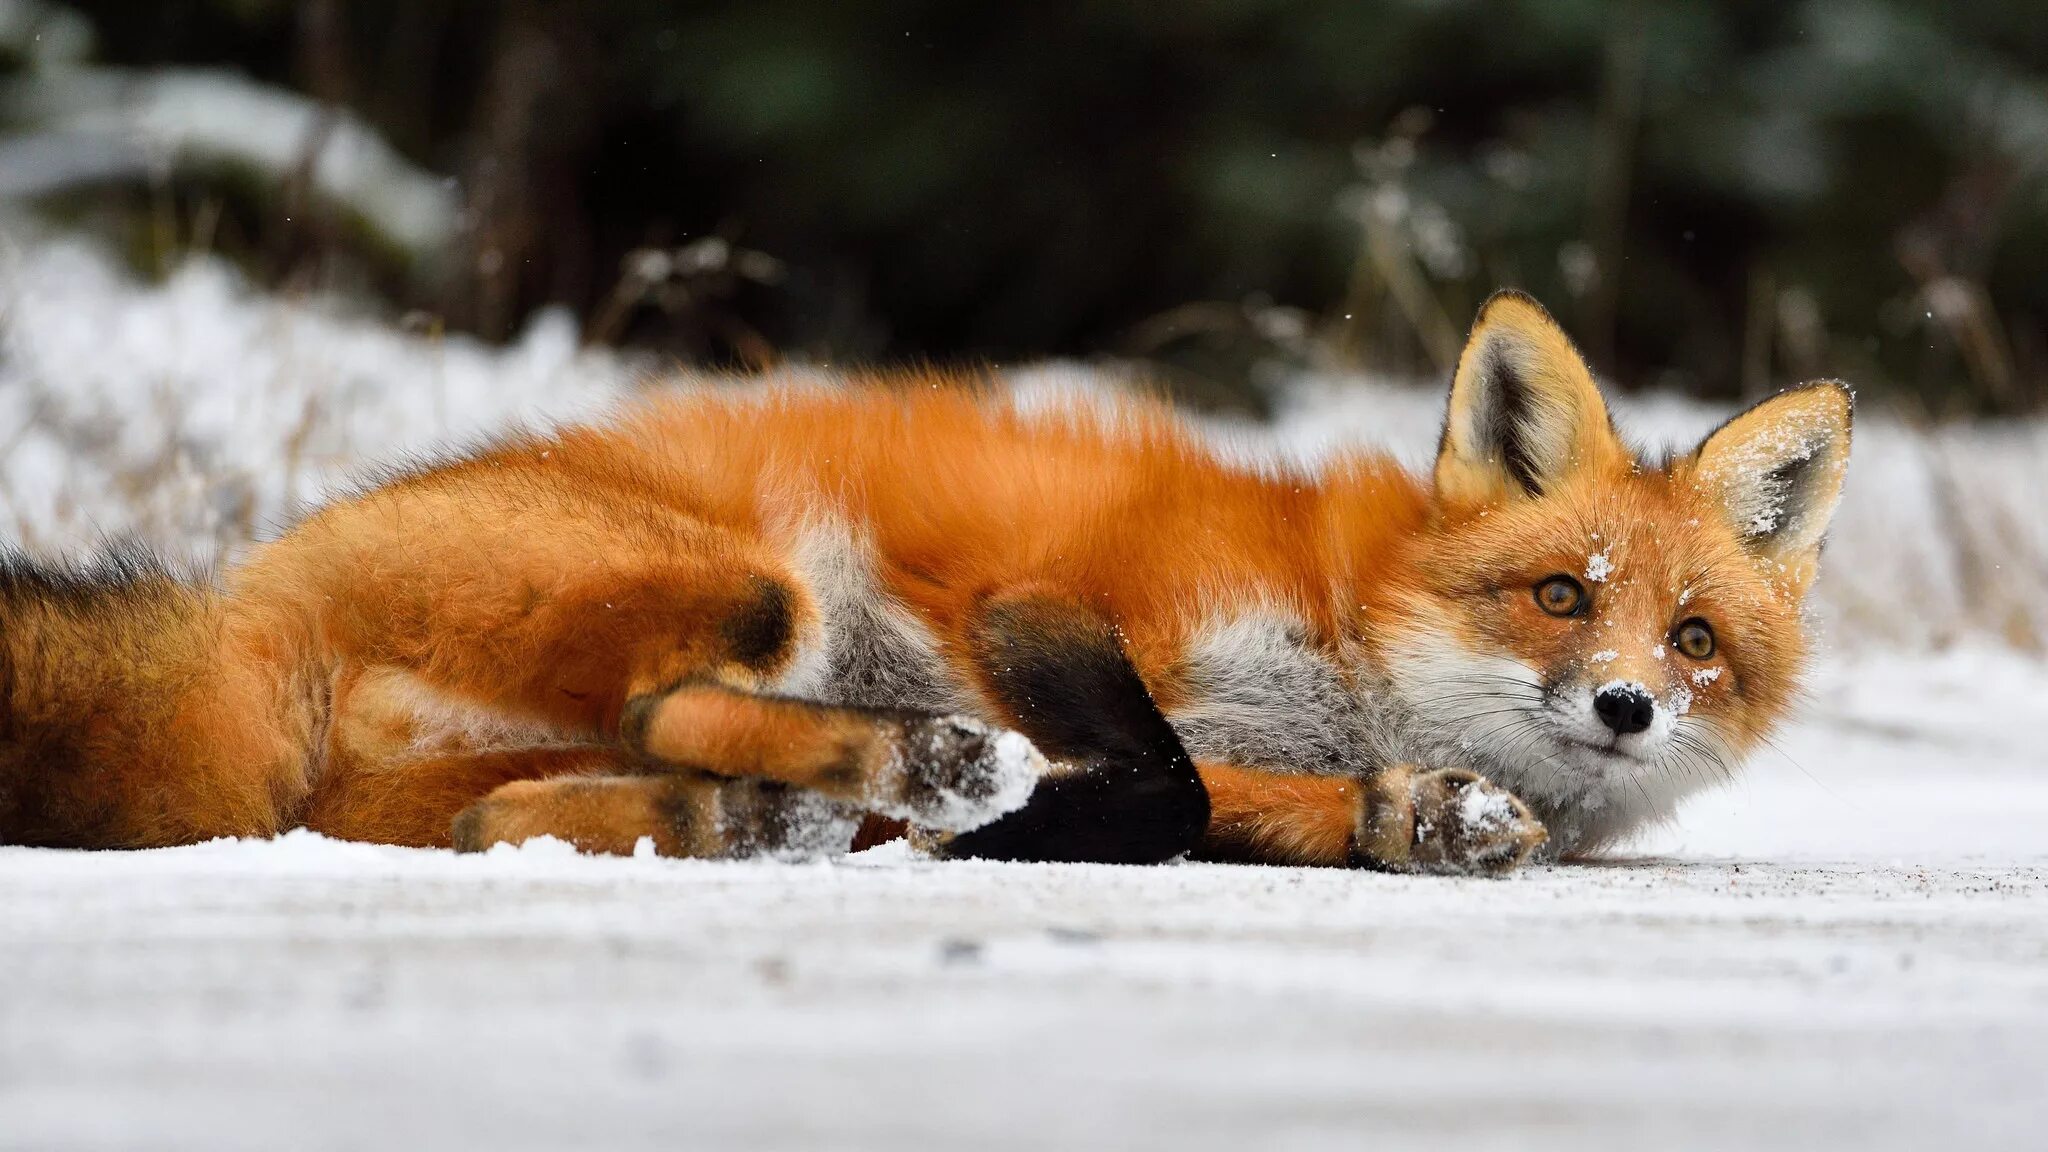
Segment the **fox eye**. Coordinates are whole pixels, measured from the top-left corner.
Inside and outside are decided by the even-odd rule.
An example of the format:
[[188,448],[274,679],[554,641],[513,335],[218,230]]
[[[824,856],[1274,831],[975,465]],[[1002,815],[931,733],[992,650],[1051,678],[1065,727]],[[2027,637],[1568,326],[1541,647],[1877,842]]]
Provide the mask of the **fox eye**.
[[1537,603],[1548,614],[1560,617],[1572,616],[1581,610],[1586,600],[1586,594],[1582,585],[1570,576],[1554,575],[1535,585],[1534,594]]
[[1673,637],[1673,643],[1685,655],[1696,660],[1705,660],[1713,656],[1716,650],[1716,641],[1713,631],[1707,622],[1699,618],[1691,618],[1680,624]]

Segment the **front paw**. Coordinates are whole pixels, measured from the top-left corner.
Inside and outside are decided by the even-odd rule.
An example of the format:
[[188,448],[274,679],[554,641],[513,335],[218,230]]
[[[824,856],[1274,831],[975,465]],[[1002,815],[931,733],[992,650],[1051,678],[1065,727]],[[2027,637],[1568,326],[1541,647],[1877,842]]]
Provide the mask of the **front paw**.
[[1474,772],[1456,768],[1425,770],[1398,764],[1371,778],[1362,806],[1354,846],[1362,864],[1394,871],[1463,875],[1500,875],[1519,867],[1547,838],[1547,831],[1516,796]]

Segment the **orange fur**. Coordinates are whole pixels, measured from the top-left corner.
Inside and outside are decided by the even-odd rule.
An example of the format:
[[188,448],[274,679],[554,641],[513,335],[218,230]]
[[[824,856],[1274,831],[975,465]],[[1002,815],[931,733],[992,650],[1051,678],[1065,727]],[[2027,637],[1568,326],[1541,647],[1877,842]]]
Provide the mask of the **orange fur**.
[[721,845],[709,832],[716,820],[711,797],[717,787],[703,780],[664,776],[555,777],[512,781],[492,791],[481,801],[468,806],[454,822],[454,844],[465,851],[478,851],[497,843],[517,844],[537,836],[552,835],[586,852],[631,855],[644,837],[658,854],[673,856],[716,856]]
[[1277,863],[1336,866],[1352,860],[1365,782],[1346,778],[1262,773],[1229,765],[1203,764],[1200,772],[1211,799],[1212,819],[1203,854],[1219,858]]

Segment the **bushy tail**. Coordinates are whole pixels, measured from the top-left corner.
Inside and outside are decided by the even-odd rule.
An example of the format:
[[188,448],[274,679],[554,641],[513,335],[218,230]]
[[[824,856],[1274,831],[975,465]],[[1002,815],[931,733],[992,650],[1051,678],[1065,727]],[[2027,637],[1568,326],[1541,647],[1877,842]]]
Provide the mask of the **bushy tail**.
[[123,548],[78,565],[43,565],[12,549],[0,549],[0,844],[101,848],[158,846],[229,834],[261,834],[276,830],[277,806],[263,777],[276,764],[275,711],[247,670],[228,667],[222,598],[200,582],[182,578],[140,549]]

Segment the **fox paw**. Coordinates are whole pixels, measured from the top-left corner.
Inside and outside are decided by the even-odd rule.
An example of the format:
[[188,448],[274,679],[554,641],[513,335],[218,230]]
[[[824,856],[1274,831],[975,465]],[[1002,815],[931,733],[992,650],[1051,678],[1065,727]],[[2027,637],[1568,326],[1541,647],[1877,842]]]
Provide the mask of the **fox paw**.
[[906,723],[886,770],[880,773],[870,808],[884,815],[904,820],[919,828],[948,834],[976,829],[1024,806],[1047,768],[1046,761],[1028,739],[1016,731],[994,728],[966,715],[921,716]]
[[1519,867],[1547,838],[1547,831],[1516,796],[1474,772],[1457,768],[1426,770],[1400,764],[1373,777],[1354,841],[1363,864],[1395,871],[1462,875],[1500,875]]

